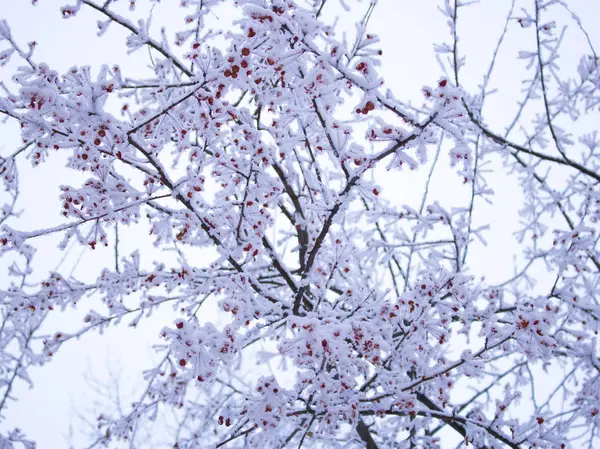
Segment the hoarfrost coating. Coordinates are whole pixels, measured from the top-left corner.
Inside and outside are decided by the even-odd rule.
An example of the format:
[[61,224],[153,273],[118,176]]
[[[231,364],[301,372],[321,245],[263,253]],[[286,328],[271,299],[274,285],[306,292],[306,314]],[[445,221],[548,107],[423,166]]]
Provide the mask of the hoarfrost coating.
[[[35,367],[48,364],[70,346],[82,345],[89,334],[160,322],[148,335],[159,338],[153,367],[130,358],[128,368],[139,372],[138,397],[130,404],[98,412],[86,445],[117,447],[239,448],[243,447],[446,448],[594,447],[600,444],[599,274],[600,154],[597,131],[600,85],[597,39],[575,13],[576,1],[441,2],[419,18],[420,24],[439,20],[441,39],[430,51],[439,66],[412,91],[400,82],[416,63],[401,57],[415,43],[403,42],[383,51],[386,31],[371,24],[390,1],[182,0],[176,7],[157,1],[81,0],[58,11],[66,20],[97,20],[102,66],[88,66],[63,54],[64,71],[37,57],[40,44],[15,37],[8,20],[0,20],[1,112],[5,129],[20,136],[20,143],[3,142],[0,170],[4,191],[0,220],[1,301],[0,356],[2,448],[35,447],[25,432],[5,426],[21,420],[10,413],[19,383],[36,383]],[[494,8],[502,10],[500,27],[474,38],[490,40],[489,53],[470,64],[468,36],[478,14]],[[24,190],[55,196],[51,214],[41,213]],[[115,64],[110,50],[124,44],[126,53],[145,64]],[[513,263],[501,263],[487,241],[514,255]],[[513,192],[507,213],[495,210],[503,191]],[[387,60],[403,62],[391,75],[382,76]],[[93,261],[84,272],[75,272],[83,255]],[[81,249],[71,271],[66,266],[75,248]],[[47,165],[55,176],[35,177]],[[73,309],[81,316],[56,321]]]

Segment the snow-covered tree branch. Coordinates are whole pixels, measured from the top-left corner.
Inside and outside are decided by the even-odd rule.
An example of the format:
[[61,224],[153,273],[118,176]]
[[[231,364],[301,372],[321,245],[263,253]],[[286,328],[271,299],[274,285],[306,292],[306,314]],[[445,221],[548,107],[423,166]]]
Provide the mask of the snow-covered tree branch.
[[[597,132],[600,104],[600,70],[593,37],[569,1],[441,1],[420,21],[438,20],[444,27],[428,58],[437,59],[439,71],[422,80],[422,90],[408,90],[383,67],[393,60],[398,79],[420,62],[402,58],[406,41],[386,48],[373,22],[375,14],[403,13],[391,0],[138,0],[81,0],[57,10],[56,26],[94,16],[100,36],[94,41],[106,65],[87,67],[63,53],[71,69],[62,72],[37,56],[38,42],[20,43],[7,20],[0,20],[1,118],[5,130],[19,130],[19,145],[1,143],[0,252],[0,414],[9,418],[15,382],[36,382],[30,368],[47,364],[67,345],[79,345],[91,332],[109,333],[121,326],[139,327],[152,313],[165,318],[151,336],[159,336],[157,365],[139,367],[143,384],[134,403],[102,412],[88,447],[137,447],[153,435],[144,429],[152,422],[161,429],[155,445],[180,448],[381,448],[591,448],[600,446],[600,250],[600,139]],[[475,37],[488,42],[486,54],[469,55],[476,15],[487,8],[501,8],[499,26]],[[82,276],[61,266],[74,247],[86,254],[108,254]],[[52,215],[37,214],[24,191],[34,188],[53,193],[60,200]],[[110,60],[113,43],[146,60],[146,67],[121,67]],[[22,431],[8,429],[0,438],[0,447],[34,447]],[[498,238],[513,262],[501,265],[485,245]],[[53,318],[74,307],[84,318],[55,329]],[[48,164],[58,168],[52,180],[35,176],[36,170]],[[508,205],[497,205],[504,188],[517,192]],[[47,254],[44,240],[61,251]],[[514,99],[498,111],[502,97]]]

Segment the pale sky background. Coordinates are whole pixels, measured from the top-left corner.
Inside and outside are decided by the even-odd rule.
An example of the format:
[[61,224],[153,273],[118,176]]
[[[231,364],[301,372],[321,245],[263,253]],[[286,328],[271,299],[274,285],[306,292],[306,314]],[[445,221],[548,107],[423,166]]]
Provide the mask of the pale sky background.
[[[138,385],[141,371],[150,367],[153,352],[151,346],[163,326],[171,324],[174,316],[166,313],[144,321],[140,328],[111,328],[103,335],[89,333],[79,341],[65,344],[50,365],[30,370],[34,388],[18,382],[12,393],[18,400],[10,403],[0,424],[1,429],[19,427],[43,449],[68,448],[69,426],[73,427],[75,448],[81,447],[81,423],[75,416],[93,408],[95,398],[84,378],[84,373],[100,379],[108,379],[108,366],[122,366],[120,389],[125,397]],[[35,9],[27,0],[0,0],[0,18],[8,21],[15,37],[23,48],[31,39],[38,42],[34,60],[45,62],[61,73],[73,65],[99,67],[101,63],[117,64],[130,75],[143,70],[147,63],[147,52],[143,49],[131,55],[125,55],[123,40],[125,34],[114,24],[102,38],[95,37],[97,15],[85,7],[76,19],[62,20],[58,8],[66,2],[59,0],[41,0]],[[380,72],[389,87],[400,100],[422,101],[420,90],[423,85],[434,85],[443,74],[433,52],[433,42],[450,41],[449,29],[434,0],[380,0],[368,28],[380,36],[384,53]],[[487,247],[477,244],[472,246],[469,257],[474,268],[480,263],[490,283],[502,281],[513,274],[512,225],[517,223],[521,191],[515,180],[499,169],[487,178],[495,192],[494,205],[489,206],[481,202],[476,205],[476,221],[493,223]],[[482,0],[481,5],[463,9],[459,24],[461,53],[467,57],[467,65],[461,73],[462,81],[472,93],[480,83],[510,6],[510,0]],[[21,207],[26,206],[18,224],[27,230],[55,225],[59,222],[58,184],[76,182],[59,178],[73,173],[60,169],[60,157],[55,157],[34,170],[26,164],[21,165]],[[486,119],[492,128],[501,132],[514,115],[524,63],[515,59],[519,50],[533,49],[531,34],[526,30],[520,35],[513,25],[499,59],[500,68],[490,84],[504,88],[503,93],[490,99],[486,107]],[[81,277],[93,279],[101,266],[113,266],[111,248],[91,251],[75,247],[63,262],[62,269]],[[380,182],[384,192],[398,196],[398,203],[420,202],[424,170],[413,173],[404,170]],[[578,14],[596,46],[600,49],[600,0],[573,0],[568,4]],[[41,278],[60,263],[62,255],[56,248],[57,237],[36,240],[36,267]],[[48,331],[75,329],[83,316],[93,305],[82,304],[81,310],[54,315],[46,324]],[[462,190],[455,177],[440,177],[432,185],[432,195],[441,198],[464,197],[466,190]],[[11,122],[0,125],[0,155],[11,153],[20,144],[16,126]],[[149,239],[121,228],[121,255],[127,255],[140,246],[147,246]],[[172,16],[180,17],[176,0],[164,0],[157,8],[156,17],[166,24],[173,23]],[[564,48],[574,48],[573,58],[581,53],[582,36],[572,28]],[[15,68],[15,61],[0,70],[0,80],[8,81]],[[5,285],[6,261],[0,260],[0,285]],[[563,51],[564,66],[576,67],[567,52]],[[213,27],[227,21],[211,17]],[[362,8],[352,13],[356,18],[364,13]],[[583,122],[583,129],[594,129],[592,124]],[[516,2],[530,7],[532,2]],[[542,280],[544,273],[540,267],[539,275]]]

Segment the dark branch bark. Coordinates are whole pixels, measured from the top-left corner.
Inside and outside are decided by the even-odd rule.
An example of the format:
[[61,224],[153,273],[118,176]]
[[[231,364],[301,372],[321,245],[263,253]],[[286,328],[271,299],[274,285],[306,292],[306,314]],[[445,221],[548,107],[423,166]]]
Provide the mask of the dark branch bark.
[[376,443],[373,438],[371,433],[368,427],[362,419],[360,419],[356,427],[356,430],[361,439],[366,443],[366,449],[379,449]]

